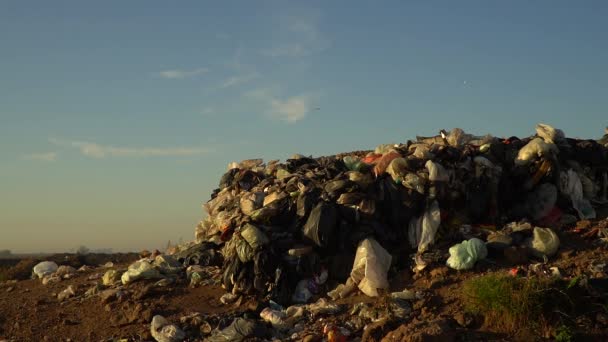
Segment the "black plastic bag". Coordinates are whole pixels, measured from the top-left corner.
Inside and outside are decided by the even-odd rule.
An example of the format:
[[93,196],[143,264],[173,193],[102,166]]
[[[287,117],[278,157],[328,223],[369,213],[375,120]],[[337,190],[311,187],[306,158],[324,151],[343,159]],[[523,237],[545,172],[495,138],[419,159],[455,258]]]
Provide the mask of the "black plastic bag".
[[324,202],[320,202],[311,212],[306,223],[303,228],[303,235],[319,247],[326,247],[331,244],[336,226],[338,222],[338,215],[336,207],[332,204]]

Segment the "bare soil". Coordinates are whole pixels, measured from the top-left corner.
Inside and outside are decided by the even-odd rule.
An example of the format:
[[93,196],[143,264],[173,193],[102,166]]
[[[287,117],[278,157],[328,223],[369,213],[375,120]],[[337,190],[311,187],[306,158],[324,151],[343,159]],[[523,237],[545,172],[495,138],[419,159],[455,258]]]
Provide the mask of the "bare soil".
[[[412,302],[411,314],[401,322],[379,322],[367,324],[365,331],[353,331],[348,340],[361,339],[365,341],[503,341],[540,339],[553,340],[558,323],[570,326],[574,340],[608,341],[608,301],[602,301],[608,297],[608,252],[607,245],[596,236],[582,237],[594,228],[608,226],[608,221],[596,221],[567,228],[560,232],[561,245],[558,254],[549,260],[547,267],[558,267],[564,281],[585,277],[589,280],[588,290],[571,299],[573,308],[564,308],[563,313],[555,313],[556,320],[549,322],[539,322],[539,329],[534,336],[498,333],[485,325],[483,317],[472,316],[464,311],[460,289],[466,279],[491,272],[508,273],[515,267],[507,260],[496,258],[480,262],[472,270],[460,272],[447,268],[442,261],[432,263],[419,274],[414,274],[409,268],[392,275],[391,291],[399,291],[405,288],[419,293],[421,298]],[[152,281],[138,281],[124,288],[128,294],[118,299],[104,301],[100,296],[85,297],[83,293],[100,282],[99,278],[107,269],[100,265],[61,282],[44,285],[38,280],[0,281],[0,341],[108,341],[122,339],[137,341],[152,340],[149,330],[149,324],[153,315],[159,314],[178,324],[181,317],[197,312],[213,318],[209,321],[213,327],[228,325],[234,316],[259,309],[255,298],[248,298],[237,305],[224,305],[218,300],[225,292],[220,286],[189,287],[185,280],[165,287],[151,287]],[[337,301],[349,308],[338,315],[318,317],[307,325],[311,340],[319,340],[323,337],[322,328],[328,322],[348,329],[355,318],[350,315],[350,309],[359,302],[371,303],[379,311],[387,303],[381,298],[371,298],[359,294]],[[96,266],[113,259],[116,263],[114,269],[125,269],[137,256],[96,258]],[[76,289],[76,296],[60,302],[56,296],[70,284]],[[74,261],[62,255],[58,264],[69,264]],[[539,261],[532,260],[521,266],[524,271],[528,265]],[[437,246],[444,255],[448,246]]]

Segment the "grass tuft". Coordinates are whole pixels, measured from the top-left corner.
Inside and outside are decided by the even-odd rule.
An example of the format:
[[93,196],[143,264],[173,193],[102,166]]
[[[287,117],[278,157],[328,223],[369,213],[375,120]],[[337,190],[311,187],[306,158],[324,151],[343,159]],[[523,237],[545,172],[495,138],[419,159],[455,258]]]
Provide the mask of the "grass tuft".
[[539,279],[535,278],[527,279],[517,278],[507,275],[490,274],[470,279],[463,284],[462,297],[466,312],[483,315],[485,325],[498,331],[506,333],[528,333],[543,320],[543,308],[550,299],[552,281],[548,279]]

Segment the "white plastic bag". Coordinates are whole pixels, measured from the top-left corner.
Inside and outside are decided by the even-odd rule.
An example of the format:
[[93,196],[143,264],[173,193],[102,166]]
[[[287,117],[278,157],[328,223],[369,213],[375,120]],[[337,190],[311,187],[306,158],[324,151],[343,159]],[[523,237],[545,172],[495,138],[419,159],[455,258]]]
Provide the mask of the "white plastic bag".
[[425,165],[429,173],[429,179],[430,181],[445,182],[449,181],[449,174],[447,171],[441,164],[428,160]]
[[142,279],[155,279],[162,278],[160,272],[156,269],[148,262],[144,260],[142,260],[134,263],[129,266],[127,271],[121,276],[121,282],[125,285],[137,280]]
[[357,283],[360,290],[365,294],[371,297],[379,296],[378,289],[388,289],[389,285],[387,275],[392,259],[391,255],[373,238],[367,238],[359,243],[356,253],[351,275],[355,283]]
[[403,158],[396,158],[391,161],[391,162],[387,168],[386,172],[392,177],[393,181],[397,182],[401,182],[406,174],[407,174],[407,163],[405,159]]
[[547,143],[541,138],[534,138],[529,143],[519,150],[518,155],[514,161],[515,164],[521,166],[527,165],[533,160],[538,157],[541,157],[559,153],[559,150],[555,144],[551,143]]
[[569,170],[566,172],[560,172],[560,191],[570,197],[573,207],[577,212],[580,219],[592,219],[596,218],[596,213],[589,200],[585,199],[583,193],[583,188],[582,183],[577,173],[573,170]]
[[58,268],[58,266],[55,262],[49,261],[43,261],[45,262],[41,262],[34,266],[33,271],[34,274],[39,278],[43,278],[44,276],[52,274],[56,272]]
[[168,322],[163,316],[155,315],[152,320],[150,330],[152,336],[156,341],[161,342],[180,342],[184,340],[186,336],[184,332],[177,326]]
[[545,142],[550,143],[556,143],[565,140],[565,135],[562,130],[553,128],[552,126],[540,123],[536,127],[536,132],[539,137],[543,138]]
[[533,233],[533,238],[527,240],[527,244],[531,249],[534,255],[538,257],[551,256],[555,254],[559,248],[560,242],[559,238],[555,232],[549,228],[545,228],[535,227]]
[[441,212],[437,201],[433,201],[422,217],[418,218],[412,218],[409,225],[408,237],[412,247],[417,249],[419,253],[426,251],[429,246],[434,243],[435,237],[441,221]]
[[310,279],[304,279],[299,281],[296,287],[292,296],[292,301],[296,303],[307,303],[310,299],[312,296],[312,294],[308,287],[308,286]]
[[484,242],[477,238],[472,238],[472,239],[463,241],[462,243],[452,246],[449,250],[450,256],[446,262],[449,267],[458,270],[471,269],[478,260],[484,259],[487,255],[487,248]]

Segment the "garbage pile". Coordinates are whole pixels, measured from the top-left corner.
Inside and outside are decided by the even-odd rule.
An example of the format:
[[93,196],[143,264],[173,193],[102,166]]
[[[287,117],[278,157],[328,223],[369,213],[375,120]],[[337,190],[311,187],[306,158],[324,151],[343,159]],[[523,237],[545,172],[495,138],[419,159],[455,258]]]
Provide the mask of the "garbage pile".
[[[522,139],[515,137],[505,139],[489,136],[474,136],[456,128],[432,137],[420,137],[402,144],[380,145],[373,151],[318,158],[295,155],[283,163],[253,159],[231,164],[208,202],[203,205],[206,215],[196,228],[197,258],[205,266],[221,263],[222,284],[231,294],[258,294],[283,305],[306,302],[323,287],[328,277],[344,285],[338,290],[348,292],[357,288],[371,297],[388,288],[387,275],[392,264],[406,262],[399,256],[412,251],[418,266],[424,268],[424,257],[443,236],[462,233],[475,226],[483,226],[498,231],[507,225],[528,225],[528,243],[532,249],[544,238],[553,239],[555,229],[580,219],[590,219],[596,216],[594,205],[607,202],[608,174],[608,139],[584,140],[567,138],[563,131],[544,124],[538,124],[535,136]],[[478,239],[471,239],[451,248],[448,266],[458,269],[467,269],[488,253],[485,242]],[[513,235],[504,235],[504,248],[513,244]],[[553,245],[540,247],[556,250],[555,241],[549,241]]]

